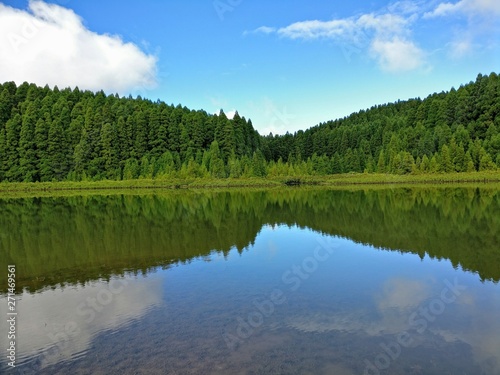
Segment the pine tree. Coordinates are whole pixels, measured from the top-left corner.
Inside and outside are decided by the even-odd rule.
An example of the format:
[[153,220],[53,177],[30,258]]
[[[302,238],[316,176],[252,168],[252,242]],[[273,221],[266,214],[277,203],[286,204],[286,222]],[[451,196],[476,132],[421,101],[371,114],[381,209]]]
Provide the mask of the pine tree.
[[119,166],[118,153],[118,136],[116,127],[110,123],[107,123],[103,125],[101,132],[101,145],[100,149],[104,164],[106,178],[111,179],[120,179],[121,173]]
[[340,156],[338,152],[336,152],[333,157],[332,162],[332,174],[341,174],[343,170],[342,164]]
[[24,182],[31,182],[38,179],[36,166],[37,166],[35,142],[35,130],[37,115],[37,107],[39,107],[39,101],[33,101],[28,106],[23,116],[20,133],[19,146],[19,171]]
[[258,177],[266,177],[267,173],[265,160],[263,155],[261,151],[259,150],[258,150],[254,152],[252,159],[252,172],[253,176]]
[[146,153],[148,149],[148,123],[146,115],[142,110],[135,112],[133,116],[134,120],[133,120],[135,127],[135,138],[133,146],[134,153],[133,156],[138,158],[142,158]]
[[420,171],[424,173],[426,173],[430,171],[430,162],[427,156],[428,155],[424,155],[422,159],[422,161],[420,167]]
[[46,122],[41,117],[37,122],[35,128],[35,140],[36,148],[37,168],[39,180],[43,182],[47,182],[52,180],[53,175],[48,154],[48,139],[50,126],[48,126]]
[[216,178],[225,178],[226,176],[225,168],[223,160],[220,153],[219,145],[217,141],[213,141],[210,147],[210,161],[209,170],[211,175]]
[[447,173],[452,172],[454,169],[450,153],[450,151],[447,145],[446,144],[442,146],[440,161],[441,163],[439,169],[439,171]]
[[464,148],[462,144],[461,144],[457,146],[454,159],[453,160],[454,170],[457,172],[465,172],[467,168],[465,161],[465,153]]
[[125,163],[123,174],[123,180],[129,180],[136,179],[139,177],[140,173],[140,169],[138,161],[136,159],[130,158],[132,159],[128,159]]
[[466,172],[472,172],[476,171],[475,166],[470,153],[468,150],[465,155],[464,163]]
[[6,143],[6,139],[5,128],[2,126],[0,126],[0,182],[4,181],[5,179],[5,175],[7,168],[7,164]]
[[377,164],[377,172],[380,173],[384,173],[386,172],[385,161],[385,154],[383,150],[382,150],[379,155],[378,161]]
[[48,138],[47,156],[49,160],[53,179],[60,181],[64,179],[69,171],[69,160],[67,150],[67,140],[65,136],[61,120],[56,118],[52,123],[49,129]]
[[20,170],[19,161],[19,150],[18,152],[20,134],[22,119],[20,115],[16,114],[13,118],[8,120],[5,126],[5,153],[7,157],[5,177],[7,181],[22,181],[23,177]]
[[14,102],[14,100],[9,90],[5,87],[1,92],[0,95],[0,129],[4,126],[11,116],[11,113]]
[[438,159],[438,158],[437,154],[434,154],[430,160],[429,165],[429,172],[433,173],[437,173],[439,171],[440,167],[440,162]]
[[230,156],[228,162],[229,176],[232,178],[237,178],[241,177],[242,173],[242,171],[241,164],[234,151],[233,151]]
[[483,147],[481,147],[480,152],[480,160],[479,171],[481,171],[496,170],[496,166],[491,157],[490,154],[487,153]]

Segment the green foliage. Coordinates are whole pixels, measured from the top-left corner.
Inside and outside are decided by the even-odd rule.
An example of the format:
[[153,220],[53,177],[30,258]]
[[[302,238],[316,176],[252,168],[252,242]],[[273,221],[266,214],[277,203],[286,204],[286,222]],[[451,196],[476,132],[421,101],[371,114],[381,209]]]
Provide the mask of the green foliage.
[[[179,105],[175,106],[143,99],[121,98],[116,95],[107,96],[102,92],[94,93],[77,89],[53,90],[26,83],[18,87],[11,82],[0,85],[0,181],[17,182],[42,182],[56,180],[112,180],[146,178],[176,178],[181,174],[185,176],[202,177],[209,173],[222,179],[228,176],[239,177],[244,173],[243,158],[252,156],[262,143],[260,137],[252,126],[251,121],[237,115],[232,121],[222,113],[218,116],[208,114],[204,111],[193,111]],[[215,140],[216,134],[220,138],[218,156],[213,158],[211,166],[203,161],[204,154]]]
[[488,76],[478,75],[477,80],[452,91],[432,94],[423,100],[419,98],[378,106],[292,134],[260,136],[249,121],[237,113],[230,121],[221,109],[219,115],[210,115],[203,111],[193,111],[179,105],[175,106],[139,98],[134,99],[77,90],[41,88],[27,82],[18,87],[11,81],[0,85],[0,182],[40,182],[56,180],[112,180],[146,178],[166,178],[211,176],[218,178],[241,178],[248,177],[326,175],[355,172],[398,174],[467,172],[495,170],[500,164],[500,77],[493,73]]
[[[475,81],[448,92],[435,93],[423,100],[419,98],[378,106],[352,114],[348,117],[320,124],[307,130],[281,136],[270,135],[263,138],[263,143],[270,150],[266,160],[277,162],[279,158],[292,164],[287,155],[300,154],[306,158],[325,155],[331,160],[332,167],[326,169],[332,173],[347,172],[371,172],[400,174],[424,172],[462,172],[492,169],[500,153],[500,137],[499,133],[500,115],[500,77],[493,73],[488,76],[479,75]],[[313,165],[316,173],[323,174],[326,167],[314,158]],[[420,163],[415,165],[419,157]]]

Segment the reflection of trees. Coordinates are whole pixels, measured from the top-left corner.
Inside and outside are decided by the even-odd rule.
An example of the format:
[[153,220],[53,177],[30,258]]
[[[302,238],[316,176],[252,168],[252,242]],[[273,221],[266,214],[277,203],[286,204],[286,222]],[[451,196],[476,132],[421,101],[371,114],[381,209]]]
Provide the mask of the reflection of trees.
[[[33,290],[60,282],[75,283],[123,272],[131,269],[142,273],[155,266],[188,261],[216,250],[226,253],[234,247],[241,251],[254,241],[261,227],[266,224],[281,223],[306,227],[332,235],[337,235],[378,247],[451,260],[453,264],[478,273],[484,279],[500,280],[500,214],[500,191],[489,190],[444,188],[434,189],[409,189],[354,191],[289,189],[285,190],[205,192],[171,192],[160,195],[135,196],[131,195],[70,197],[66,198],[33,198],[0,200],[0,230],[1,264],[17,264],[18,286]],[[5,276],[0,275],[1,285],[6,285]]]

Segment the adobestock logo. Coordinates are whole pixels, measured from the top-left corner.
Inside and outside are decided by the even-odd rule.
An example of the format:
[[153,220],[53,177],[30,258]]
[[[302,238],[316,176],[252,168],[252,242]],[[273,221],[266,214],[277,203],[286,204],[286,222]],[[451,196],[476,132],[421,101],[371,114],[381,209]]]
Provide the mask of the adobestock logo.
[[233,12],[243,1],[244,0],[214,0],[213,2],[213,6],[218,16],[221,21],[224,21],[225,15],[225,13],[229,12]]

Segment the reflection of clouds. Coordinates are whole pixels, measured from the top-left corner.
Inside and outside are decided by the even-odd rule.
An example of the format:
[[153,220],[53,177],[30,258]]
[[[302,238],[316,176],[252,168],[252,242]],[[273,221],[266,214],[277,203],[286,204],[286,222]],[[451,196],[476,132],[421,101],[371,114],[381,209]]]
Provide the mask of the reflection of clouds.
[[456,338],[471,345],[475,358],[488,373],[500,374],[500,322],[499,318],[500,306],[500,294],[496,294],[490,295],[488,299],[480,299],[474,298],[473,290],[468,293],[465,293],[463,297],[459,299],[459,311],[458,316],[464,317],[463,324],[457,328],[457,332],[448,332],[443,330],[438,331],[439,334],[450,339],[455,334]]
[[314,332],[321,333],[330,331],[361,332],[373,336],[384,334],[395,334],[408,329],[408,318],[412,312],[416,310],[418,306],[431,296],[431,286],[421,281],[397,277],[389,279],[381,286],[380,290],[374,297],[376,306],[377,318],[374,318],[372,307],[360,308],[356,310],[336,311],[331,314],[323,313],[312,314],[305,316],[293,317],[288,320],[287,325],[304,332]]
[[381,320],[379,321],[380,331],[389,334],[396,334],[408,329],[408,317],[426,300],[431,296],[431,286],[421,281],[413,279],[407,279],[400,277],[397,277],[386,280],[379,293],[375,295],[375,300]]
[[421,342],[428,339],[433,340],[429,334],[439,336],[446,342],[451,344],[462,342],[470,345],[475,359],[486,374],[500,374],[500,321],[498,317],[500,309],[500,293],[486,299],[478,300],[475,295],[481,293],[483,285],[477,286],[468,286],[466,291],[462,292],[455,302],[446,305],[446,309],[441,316],[435,316],[435,321],[428,321],[428,330],[421,334],[417,333],[410,323],[410,316],[422,307],[428,307],[428,303],[435,299],[440,299],[441,291],[445,288],[445,284],[401,278],[394,278],[386,281],[374,296],[374,305],[357,306],[350,309],[326,311],[287,317],[286,326],[307,333],[326,333],[334,331],[353,333],[362,333],[373,337],[380,336],[381,343],[387,340],[387,334],[394,335],[408,331]]
[[417,307],[430,296],[430,287],[421,281],[415,280],[405,279],[401,277],[396,277],[388,280],[383,284],[381,292],[376,298],[379,310],[383,311],[390,308],[395,308],[404,309],[413,307]]
[[[498,311],[500,311],[500,298],[487,300],[490,306],[486,306],[476,298],[471,285],[457,297],[455,302],[445,304],[445,309],[442,315],[433,316],[437,320],[428,322],[429,331],[440,336],[447,342],[462,341],[468,343],[474,348],[484,347],[486,352],[494,353],[500,360],[500,323],[498,319]],[[399,278],[395,278],[387,281],[382,287],[382,291],[376,298],[378,311],[384,323],[398,321],[401,327],[396,333],[412,329],[409,318],[414,313],[418,313],[418,318],[422,319],[424,315],[418,310],[422,307],[428,308],[431,301],[441,299],[441,292],[447,288],[444,282],[433,285],[435,283]],[[453,322],[447,316],[453,316]]]
[[[92,339],[95,335],[103,331],[116,329],[133,319],[141,317],[152,307],[159,305],[162,297],[161,279],[153,277],[145,279],[112,279],[111,283],[105,282],[93,282],[84,286],[68,287],[61,289],[49,290],[33,295],[25,293],[18,299],[18,341],[17,346],[19,359],[27,360],[51,348],[50,352],[44,355],[42,361],[42,367],[69,359],[83,353],[88,349]],[[0,331],[5,332],[6,324],[3,320],[0,324]],[[97,299],[95,309],[88,300]]]

